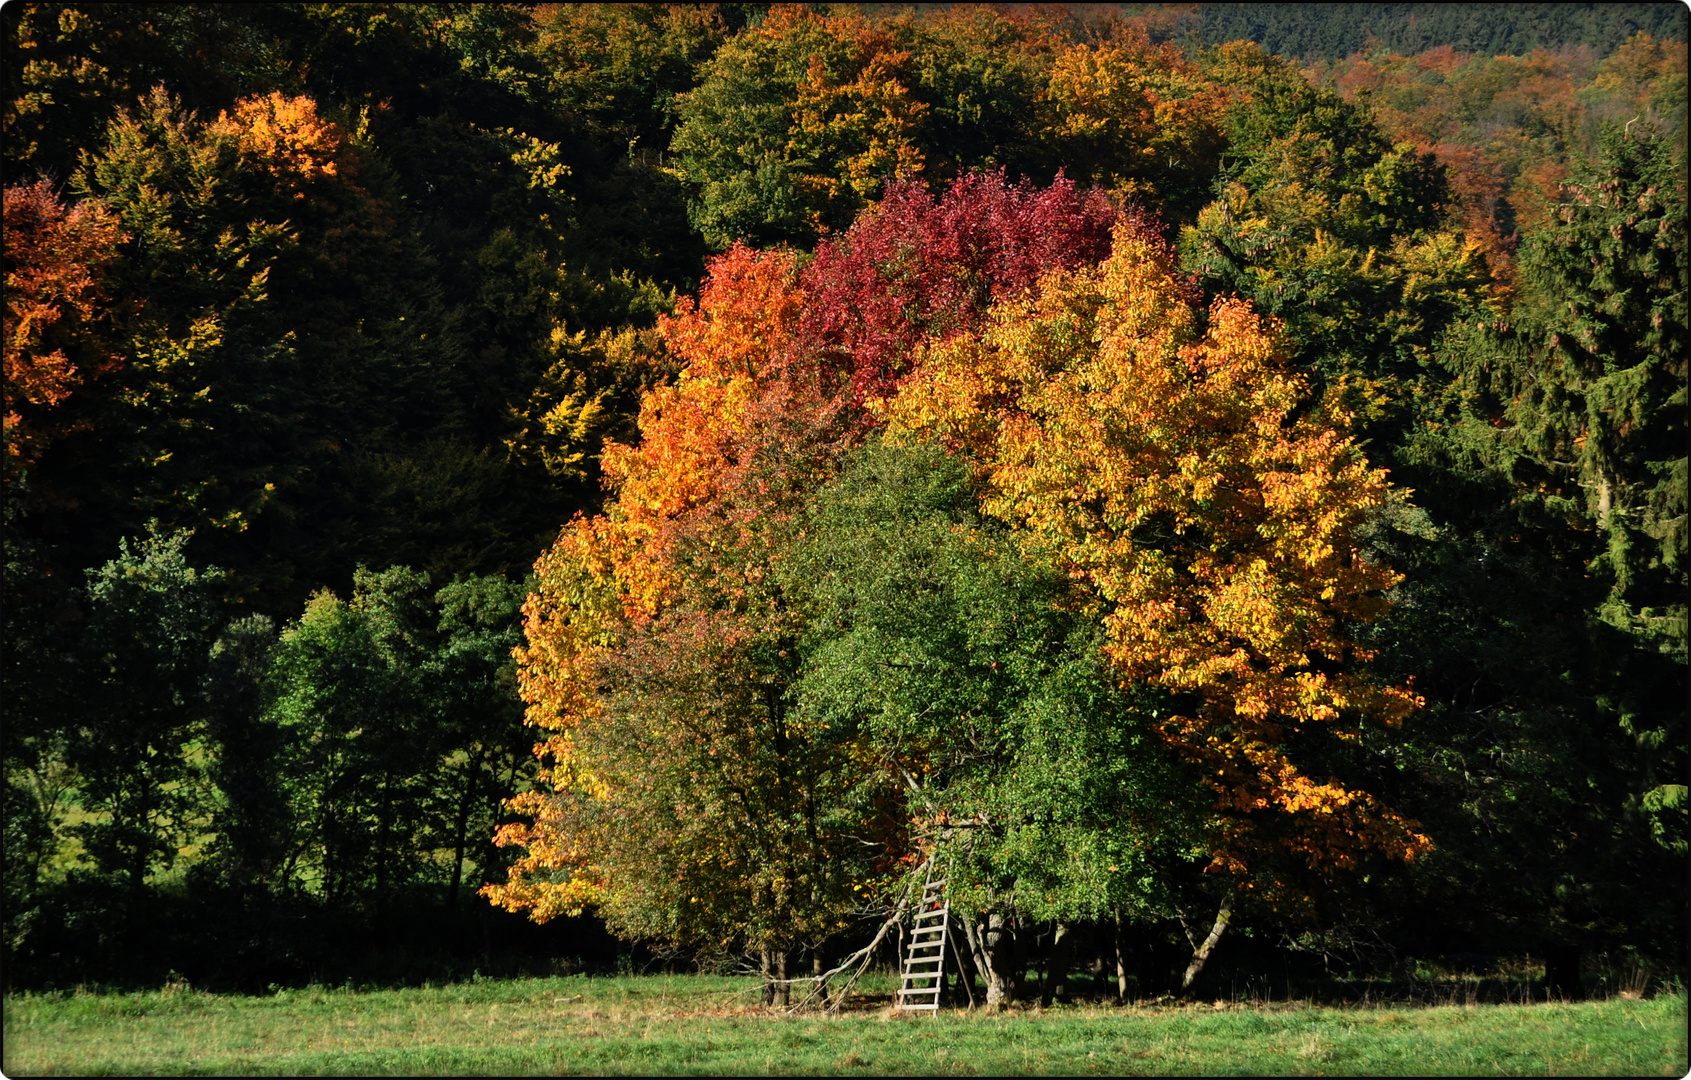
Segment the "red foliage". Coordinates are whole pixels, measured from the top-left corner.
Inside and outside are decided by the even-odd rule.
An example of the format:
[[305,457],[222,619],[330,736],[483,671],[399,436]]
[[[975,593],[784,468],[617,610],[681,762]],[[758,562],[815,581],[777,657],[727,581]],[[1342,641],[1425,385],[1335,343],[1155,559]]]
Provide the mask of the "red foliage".
[[48,409],[64,400],[77,382],[78,364],[64,350],[71,346],[85,369],[104,370],[119,362],[109,351],[83,341],[82,326],[95,318],[102,298],[94,270],[112,257],[124,237],[114,216],[96,199],[65,207],[44,179],[35,184],[4,189],[5,308],[4,315],[5,444],[7,456],[22,456],[25,437],[20,408]]
[[834,382],[845,382],[853,402],[885,395],[908,370],[917,343],[928,337],[943,341],[978,325],[991,302],[1029,290],[1047,272],[1098,262],[1109,254],[1112,228],[1124,215],[1134,220],[1138,231],[1155,232],[1151,222],[1136,213],[1119,211],[1100,190],[1081,191],[1061,173],[1048,188],[1036,188],[1026,180],[1012,186],[1001,173],[973,173],[959,178],[938,200],[919,181],[906,180],[890,184],[881,203],[840,236],[822,243],[799,279],[806,299],[796,336]]

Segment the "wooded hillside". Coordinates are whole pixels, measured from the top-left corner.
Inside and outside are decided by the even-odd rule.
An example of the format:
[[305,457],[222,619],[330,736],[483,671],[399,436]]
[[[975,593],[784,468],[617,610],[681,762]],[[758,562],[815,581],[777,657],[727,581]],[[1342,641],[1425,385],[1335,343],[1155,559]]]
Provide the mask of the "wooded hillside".
[[476,967],[501,949],[578,958],[628,942],[706,962],[759,956],[769,977],[859,945],[930,855],[946,859],[990,988],[1012,996],[1030,951],[1112,934],[1143,990],[1174,987],[1212,923],[1222,965],[1474,955],[1538,957],[1551,987],[1577,993],[1580,962],[1602,954],[1683,975],[1687,891],[1686,12],[1682,5],[137,5],[9,3],[4,19],[5,973],[10,986],[190,979],[245,988],[325,977],[415,978]]

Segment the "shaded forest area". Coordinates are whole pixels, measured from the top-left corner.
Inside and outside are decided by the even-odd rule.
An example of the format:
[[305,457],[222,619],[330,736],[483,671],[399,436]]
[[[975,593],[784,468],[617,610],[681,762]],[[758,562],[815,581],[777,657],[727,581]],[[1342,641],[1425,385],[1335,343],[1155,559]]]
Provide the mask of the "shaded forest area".
[[1686,975],[1686,13],[1683,5],[811,5],[6,5],[5,28],[5,977],[9,988],[164,980],[247,989],[315,980],[399,981],[627,954],[761,964],[771,983],[861,945],[927,853],[953,865],[974,967],[1000,999],[1028,994],[1021,972],[1115,950],[1124,993],[1269,966],[1399,971],[1417,959],[1535,957],[1562,994],[1596,958]]

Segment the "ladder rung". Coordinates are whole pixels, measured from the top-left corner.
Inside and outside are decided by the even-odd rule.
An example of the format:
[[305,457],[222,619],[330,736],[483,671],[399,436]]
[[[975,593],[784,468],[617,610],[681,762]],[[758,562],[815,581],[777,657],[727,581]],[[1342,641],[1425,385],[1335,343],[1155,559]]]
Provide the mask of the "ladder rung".
[[938,1007],[937,1002],[933,1004],[901,1004],[900,1009],[906,1011],[937,1011]]
[[926,883],[925,888],[930,889],[937,889],[941,888],[947,884],[947,879],[940,879]]
[[943,948],[943,940],[936,939],[930,941],[914,942],[910,945],[911,950],[922,949]]
[[898,992],[900,996],[931,995],[936,995],[940,993],[942,988],[937,986],[936,987],[909,989],[902,989]]
[[936,918],[946,918],[948,915],[948,909],[941,909],[936,911],[920,912],[916,914],[915,920],[930,920]]

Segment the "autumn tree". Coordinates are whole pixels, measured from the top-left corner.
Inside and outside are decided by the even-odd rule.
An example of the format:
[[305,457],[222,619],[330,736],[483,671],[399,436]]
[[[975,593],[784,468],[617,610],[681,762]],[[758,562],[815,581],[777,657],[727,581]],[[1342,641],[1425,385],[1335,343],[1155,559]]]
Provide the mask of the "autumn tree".
[[[889,780],[883,764],[853,755],[851,739],[792,710],[803,605],[766,567],[782,560],[802,506],[872,423],[862,403],[904,377],[907,351],[917,340],[947,338],[976,324],[996,296],[1017,295],[1048,269],[1094,258],[1113,210],[1063,182],[1043,191],[987,175],[957,184],[940,200],[908,184],[800,270],[791,254],[735,248],[716,260],[696,302],[685,298],[658,327],[669,351],[687,364],[678,379],[645,395],[638,445],[607,445],[603,468],[616,497],[603,518],[578,519],[540,563],[539,590],[530,604],[523,682],[532,724],[557,732],[545,745],[556,793],[520,800],[537,823],[508,830],[505,839],[529,849],[494,900],[547,915],[593,903],[627,931],[769,951],[776,968],[790,947],[828,937],[864,882],[839,815],[867,814],[857,833],[888,827],[863,791]],[[731,760],[745,773],[736,781],[763,798],[816,799],[800,820],[832,820],[804,834],[772,833],[742,795],[686,827],[627,832],[629,820],[668,821],[672,808],[631,813],[627,799],[651,800],[688,775],[700,784]],[[754,875],[823,864],[834,867],[797,899]],[[739,853],[725,863],[738,868],[712,891],[700,880],[708,844]],[[763,679],[768,699],[745,698],[735,679]],[[677,715],[700,727],[678,744]],[[677,861],[653,879],[657,850]],[[760,856],[737,848],[762,835]],[[658,881],[691,881],[684,896]],[[652,776],[627,771],[646,761]]]
[[1000,306],[986,330],[932,350],[886,408],[893,431],[943,438],[973,461],[984,486],[983,510],[1012,525],[1032,550],[1079,584],[1107,637],[1102,650],[1122,684],[1161,687],[1172,699],[1153,727],[1167,744],[1202,769],[1224,823],[1209,860],[1223,904],[1216,930],[1224,929],[1237,891],[1277,909],[1298,907],[1317,886],[1371,851],[1408,861],[1431,848],[1415,825],[1339,778],[1307,775],[1292,748],[1303,740],[1352,738],[1362,722],[1398,723],[1414,709],[1415,697],[1403,687],[1378,685],[1356,666],[1370,657],[1348,627],[1377,618],[1396,575],[1361,558],[1353,532],[1388,489],[1344,432],[1345,416],[1307,408],[1305,380],[1288,367],[1279,327],[1240,301],[1217,301],[1204,321],[1170,251],[1155,239],[1121,229],[1111,257],[1098,268],[1048,276],[1034,296]]
[[116,255],[116,246],[124,237],[114,217],[99,200],[85,200],[67,208],[44,179],[30,186],[7,187],[4,194],[5,306],[4,347],[5,394],[4,417],[8,478],[14,467],[13,459],[29,456],[26,444],[47,434],[26,429],[22,409],[39,416],[64,400],[80,380],[120,362],[101,341],[97,328],[103,294],[95,274]]
[[1077,178],[1099,184],[1152,208],[1178,224],[1190,221],[1210,198],[1212,179],[1227,141],[1222,120],[1230,98],[1228,88],[1207,77],[1170,42],[1155,47],[1143,33],[1125,32],[1102,44],[1077,44],[1056,53],[1042,97],[1052,154]]
[[1012,185],[1001,171],[962,175],[939,198],[915,180],[892,183],[875,209],[863,215],[843,234],[823,241],[800,275],[806,298],[795,333],[825,374],[847,385],[854,402],[888,393],[909,370],[918,343],[930,339],[944,340],[977,327],[993,302],[1020,294],[1050,270],[1096,262],[1107,253],[1109,229],[1120,213],[1099,190],[1083,190],[1060,174],[1049,187],[1036,187],[1025,179]]
[[619,497],[604,518],[578,518],[537,566],[538,588],[526,607],[528,641],[521,674],[531,724],[547,730],[545,789],[512,802],[536,820],[504,829],[500,842],[526,846],[506,885],[487,890],[494,902],[544,918],[592,904],[623,932],[721,950],[749,949],[764,956],[768,1000],[775,1000],[789,951],[831,935],[843,906],[852,904],[852,848],[840,832],[838,794],[852,790],[861,768],[838,740],[791,722],[787,707],[794,633],[779,589],[766,582],[764,567],[808,462],[826,458],[831,414],[814,381],[799,382],[787,360],[800,303],[791,256],[735,248],[716,262],[697,302],[685,301],[659,327],[670,347],[689,363],[676,383],[649,392],[642,407],[640,445],[608,447],[604,468]]
[[700,85],[677,99],[681,120],[672,144],[683,176],[697,194],[691,211],[695,225],[715,248],[743,239],[759,244],[807,239],[847,224],[889,177],[922,171],[923,157],[914,137],[928,106],[912,94],[911,54],[888,28],[858,16],[825,17],[785,4],[771,12],[762,24],[725,44],[710,61]]

